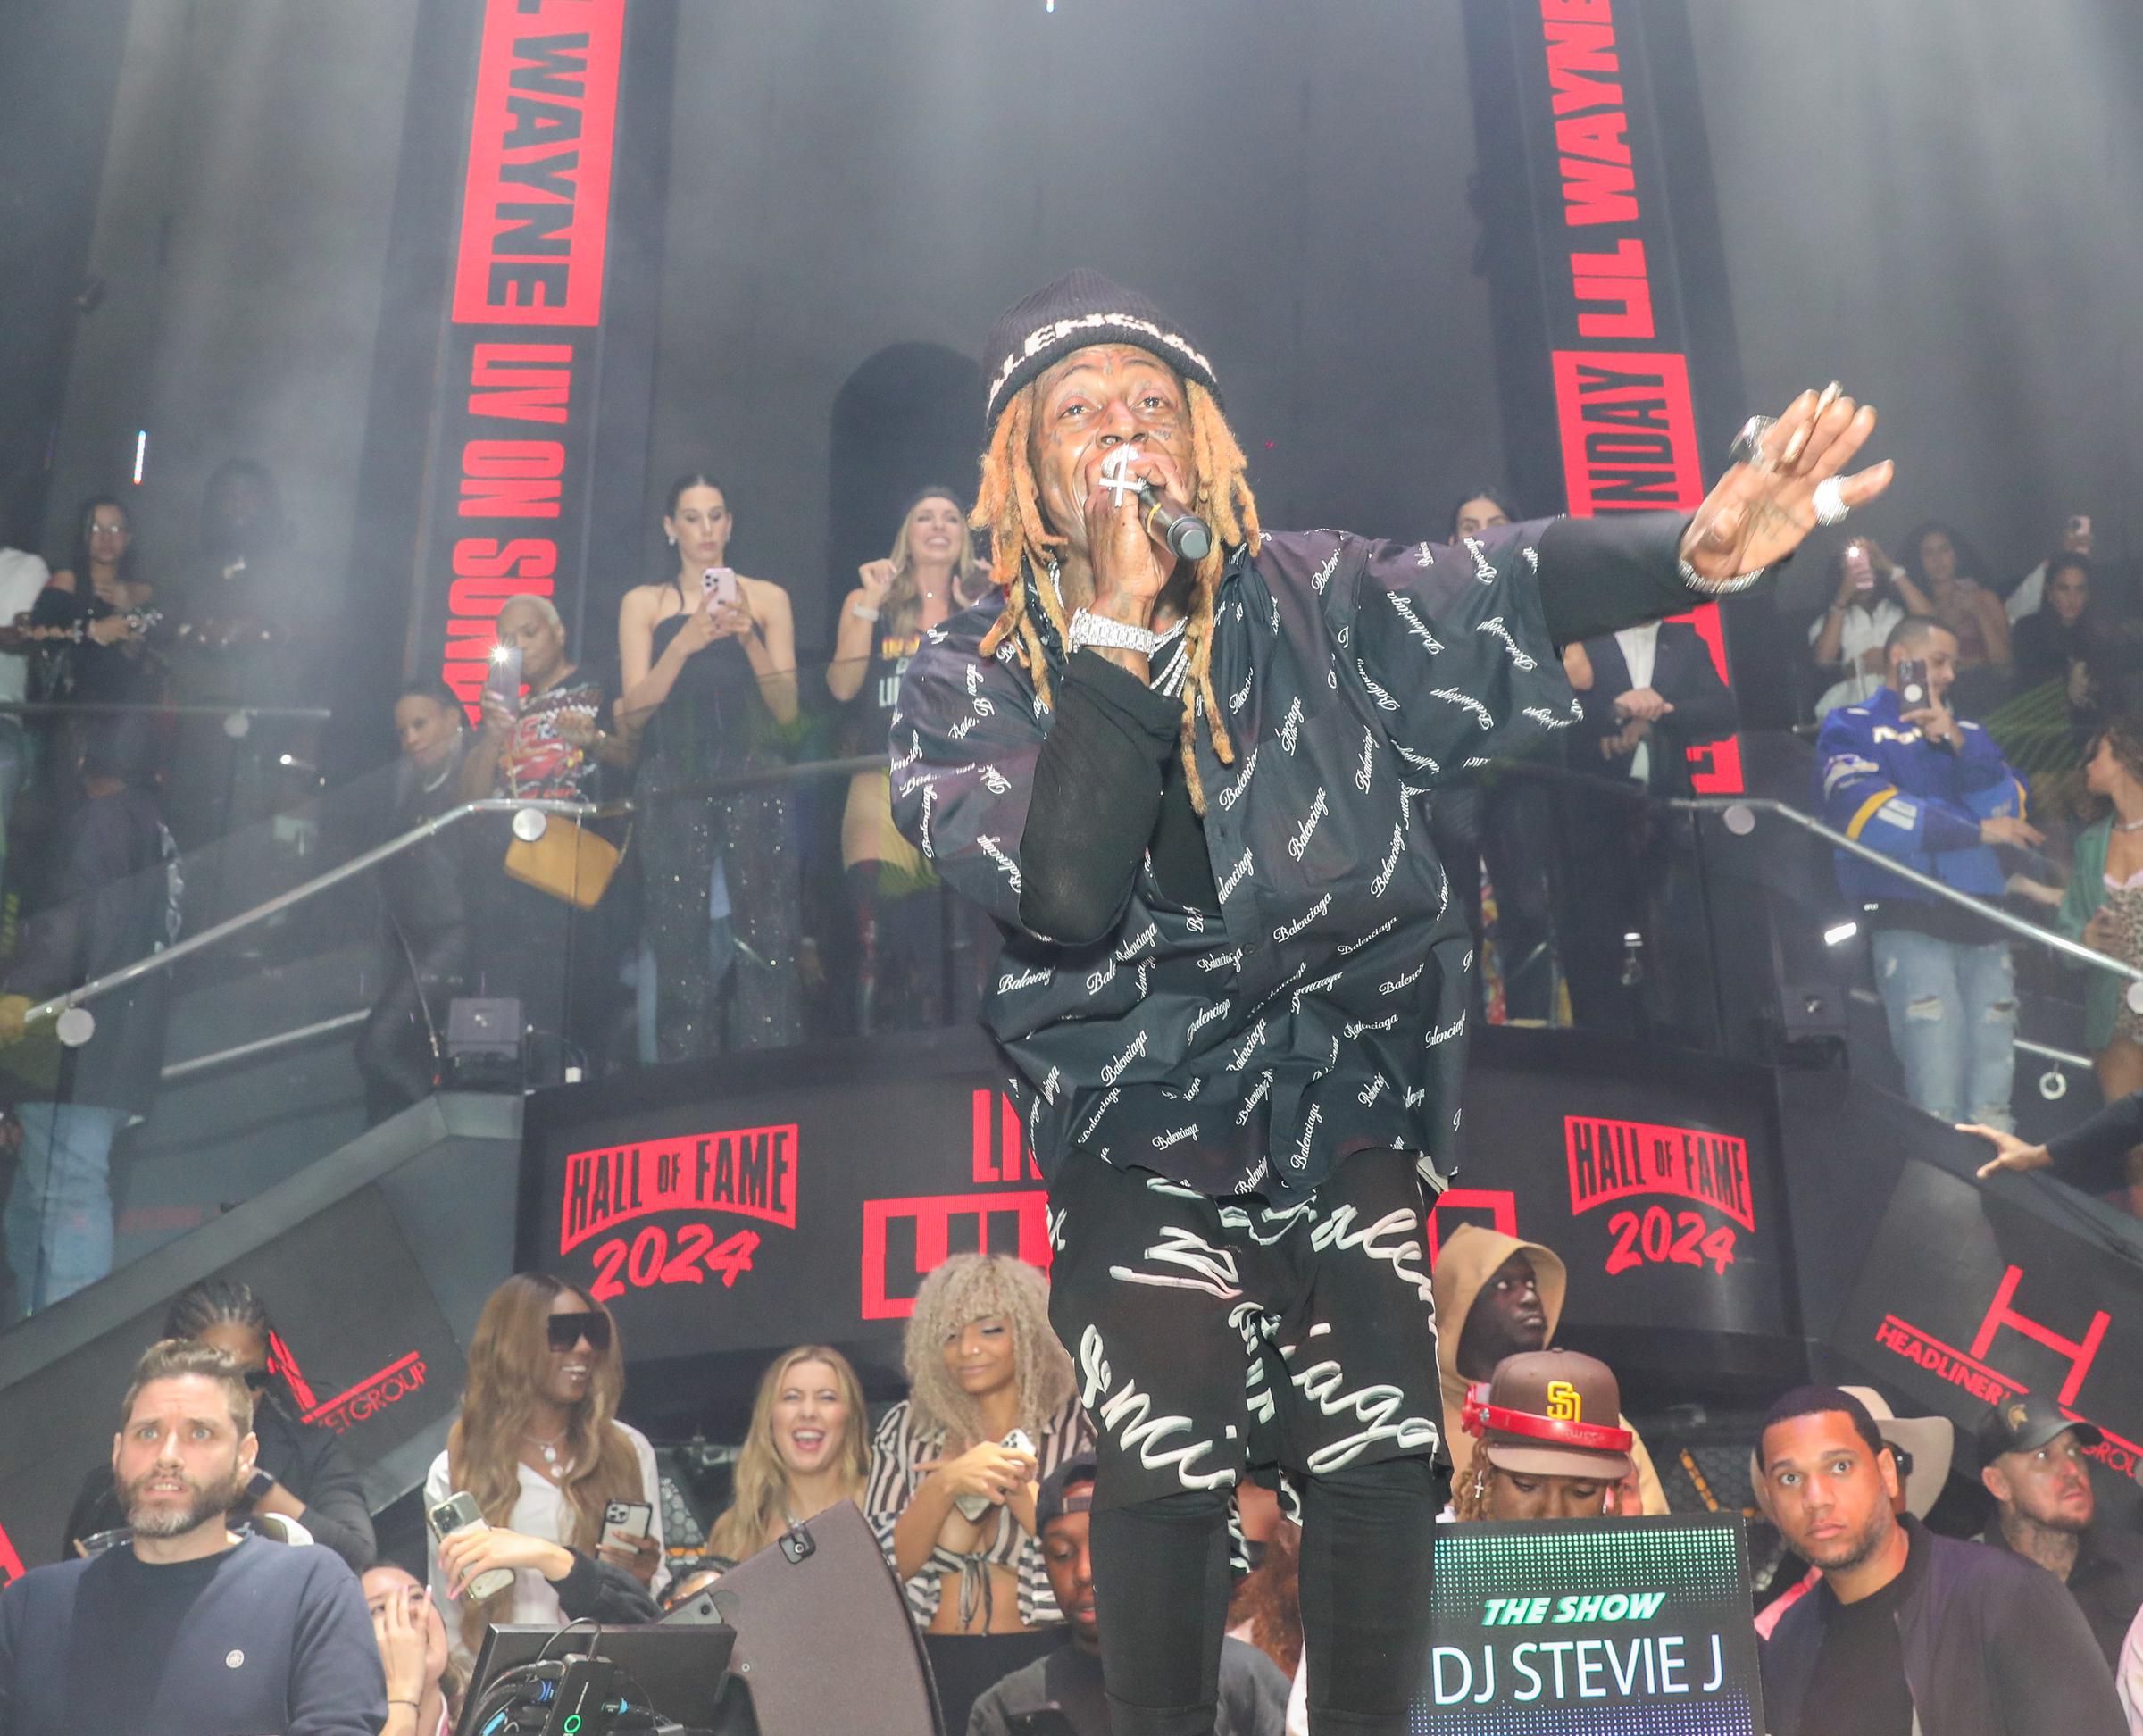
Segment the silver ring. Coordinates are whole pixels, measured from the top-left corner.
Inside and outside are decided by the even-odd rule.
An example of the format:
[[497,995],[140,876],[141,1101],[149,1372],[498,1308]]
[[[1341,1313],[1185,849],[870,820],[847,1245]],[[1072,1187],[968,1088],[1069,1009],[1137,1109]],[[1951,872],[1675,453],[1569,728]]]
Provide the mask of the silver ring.
[[1770,469],[1771,465],[1763,453],[1761,443],[1764,436],[1775,423],[1776,418],[1755,414],[1748,418],[1730,447],[1729,464],[1750,463],[1761,469]]
[[1817,522],[1825,527],[1834,526],[1847,519],[1850,510],[1844,498],[1843,484],[1839,478],[1832,476],[1818,483],[1814,491],[1812,501]]

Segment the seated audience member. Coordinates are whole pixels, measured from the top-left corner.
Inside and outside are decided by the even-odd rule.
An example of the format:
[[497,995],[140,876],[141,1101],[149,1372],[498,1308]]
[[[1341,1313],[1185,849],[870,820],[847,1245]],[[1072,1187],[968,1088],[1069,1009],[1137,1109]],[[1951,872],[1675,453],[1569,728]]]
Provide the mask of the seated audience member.
[[755,1555],[793,1527],[805,1523],[844,1500],[863,1501],[870,1472],[870,1435],[865,1401],[854,1368],[841,1353],[826,1346],[808,1345],[793,1348],[769,1366],[758,1386],[747,1436],[733,1473],[731,1504],[718,1516],[707,1538],[710,1552],[736,1562]]
[[[1994,846],[2035,846],[2044,839],[2024,819],[2025,785],[1983,729],[1956,717],[1947,704],[1958,655],[1955,636],[1941,622],[1913,616],[1893,630],[1887,643],[1889,683],[1865,705],[1839,707],[1825,719],[1817,746],[1824,818],[1848,837],[1974,898],[1998,899],[2005,881]],[[2016,1001],[2010,949],[1973,914],[1840,850],[1834,855],[1839,889],[1855,902],[1873,902],[1872,947],[1877,982],[1910,1098],[1922,1110],[1955,1123],[1969,1110],[1976,1122],[2010,1127]],[[1908,673],[1926,680],[1924,702],[1908,707],[1901,692]]]
[[[271,1365],[274,1330],[264,1305],[248,1285],[227,1280],[207,1280],[182,1292],[167,1309],[161,1335],[167,1340],[191,1340],[227,1353],[254,1397],[253,1428],[257,1445],[254,1467],[238,1512],[249,1515],[273,1515],[297,1521],[317,1544],[331,1549],[360,1573],[371,1565],[375,1551],[374,1529],[361,1479],[335,1432],[300,1423],[286,1373]],[[99,1465],[88,1477],[67,1522],[62,1553],[73,1556],[82,1540],[127,1523],[109,1468]]]
[[2104,1436],[2093,1424],[2072,1421],[2044,1397],[2010,1396],[1992,1406],[1979,1432],[1982,1482],[1997,1504],[1981,1540],[2038,1563],[2065,1585],[2090,1626],[2109,1665],[2117,1665],[2122,1643],[2143,1600],[2143,1541],[2095,1522],[2096,1495],[2083,1448],[2101,1444]]
[[426,1588],[404,1568],[382,1564],[368,1570],[360,1577],[386,1679],[389,1718],[381,1736],[450,1736],[458,1707],[458,1684],[451,1670],[446,1626]]
[[[1003,1678],[978,1698],[971,1713],[967,1736],[1009,1736],[1019,1715],[1055,1706],[1078,1736],[1107,1736],[1113,1727],[1103,1675],[1088,1540],[1096,1464],[1083,1454],[1065,1460],[1041,1485],[1035,1512],[1048,1581],[1071,1630],[1070,1642]],[[1234,1638],[1222,1638],[1215,1736],[1282,1736],[1288,1680],[1262,1651]]]
[[[427,839],[381,864],[379,881],[384,921],[381,989],[358,1039],[354,1059],[365,1082],[368,1121],[376,1124],[432,1092],[444,1059],[439,1042],[452,999],[461,992],[471,968],[471,925],[465,885],[466,840],[451,830]],[[397,836],[445,814],[462,801],[459,781],[468,736],[462,703],[442,680],[434,677],[406,685],[396,698],[392,716],[402,755],[394,774],[390,829]]]
[[1607,1365],[1573,1351],[1547,1350],[1513,1355],[1498,1363],[1490,1380],[1474,1384],[1465,1406],[1463,1425],[1473,1444],[1466,1475],[1454,1484],[1454,1515],[1461,1521],[1522,1521],[1601,1517],[1615,1512],[1615,1490],[1634,1470],[1630,1451],[1635,1434],[1621,1423],[1619,1382]]
[[[435,1600],[459,1612],[449,1633],[456,1666],[468,1669],[487,1625],[505,1623],[555,1625],[565,1619],[555,1554],[506,1559],[524,1543],[595,1552],[658,1595],[669,1577],[663,1563],[660,1486],[652,1448],[644,1436],[615,1417],[623,1383],[622,1349],[609,1313],[555,1279],[543,1274],[515,1274],[493,1292],[479,1317],[470,1348],[468,1383],[445,1451],[433,1461],[423,1491],[427,1512],[458,1491],[473,1495],[496,1539],[429,1540],[430,1588]],[[611,1500],[649,1505],[649,1532],[635,1551],[599,1548],[606,1506]],[[513,1568],[513,1584],[483,1602],[460,1600],[457,1590],[486,1564]]]
[[[2006,619],[2014,626],[2040,609],[2044,600],[2044,588],[2052,562],[2041,561],[2018,584],[2004,604]],[[2090,558],[2094,551],[2094,539],[2089,515],[2072,514],[2064,523],[2057,553],[2074,553]]]
[[1643,806],[1601,787],[1605,783],[1663,797],[1688,797],[1692,789],[1688,748],[1730,734],[1737,725],[1737,709],[1705,644],[1688,622],[1657,622],[1581,643],[1591,681],[1578,694],[1582,716],[1562,738],[1571,769],[1594,782],[1565,791],[1564,819],[1571,859],[1583,864],[1583,875],[1567,877],[1559,933],[1575,1020],[1626,1032],[1637,1029],[1646,1004],[1626,968],[1627,935],[1654,933],[1653,906],[1662,889],[1664,840]]
[[23,1137],[4,1214],[5,1245],[20,1315],[33,1313],[103,1278],[111,1269],[114,1247],[110,1154],[121,1130],[150,1111],[160,1080],[171,975],[158,970],[96,1002],[94,1033],[79,1047],[59,1047],[50,1022],[27,1032],[24,1019],[30,1006],[158,952],[178,937],[182,885],[174,843],[163,822],[154,789],[154,730],[150,719],[138,714],[98,719],[88,730],[81,763],[84,800],[67,814],[54,854],[53,896],[27,921],[0,989],[0,1050],[21,1046],[4,1065]]
[[[1897,1467],[1899,1492],[1893,1505],[1897,1513],[1924,1521],[1942,1493],[1955,1453],[1955,1427],[1946,1417],[1897,1418],[1885,1400],[1872,1387],[1847,1386],[1839,1390],[1861,1401],[1874,1421]],[[1768,1639],[1788,1610],[1822,1582],[1822,1569],[1810,1565],[1803,1578],[1764,1606],[1755,1620],[1759,1637]],[[1752,1488],[1760,1508],[1770,1517],[1767,1485],[1759,1469],[1756,1452],[1752,1448],[1749,1464]]]
[[1812,711],[1819,722],[1839,705],[1864,703],[1883,686],[1888,672],[1884,647],[1889,634],[1908,614],[1933,614],[1932,604],[1870,538],[1857,538],[1845,544],[1830,564],[1837,577],[1832,601],[1808,629],[1813,657],[1820,670],[1837,679],[1816,700]]
[[382,1668],[356,1577],[333,1552],[236,1535],[229,1522],[254,1471],[253,1394],[228,1355],[198,1343],[161,1341],[143,1356],[121,1405],[112,1471],[132,1534],[128,1544],[31,1571],[0,1590],[0,1730],[11,1736],[80,1736],[84,1732],[156,1732],[156,1736],[277,1731],[294,1736],[372,1736],[387,1717]]
[[[903,1344],[911,1396],[888,1409],[874,1435],[864,1507],[920,1626],[937,1633],[1015,1632],[1063,1621],[1043,1560],[1035,1522],[1036,1484],[1070,1457],[1091,1450],[1091,1435],[1077,1398],[1073,1367],[1047,1320],[1047,1281],[1038,1269],[1005,1255],[955,1255],[933,1271],[920,1288]],[[955,1504],[963,1496],[988,1503],[971,1521]],[[1002,1444],[1016,1428],[1034,1445],[1031,1454]]]
[[[1548,1348],[1561,1318],[1567,1286],[1565,1264],[1551,1249],[1472,1224],[1462,1224],[1443,1237],[1432,1275],[1438,1336],[1446,1448],[1452,1457],[1455,1488],[1464,1481],[1474,1439],[1464,1428],[1464,1411],[1471,1384],[1489,1379],[1505,1357]],[[1635,1467],[1634,1487],[1623,1490],[1619,1505],[1623,1512],[1667,1513],[1665,1493],[1641,1439],[1633,1431],[1630,1453]]]
[[1823,1583],[1789,1610],[1762,1649],[1763,1690],[1772,1736],[2120,1736],[2125,1728],[2111,1676],[2085,1618],[2050,1575],[2005,1552],[1941,1536],[1896,1513],[1899,1482],[1894,1457],[1864,1405],[1839,1389],[1805,1386],[1785,1394],[1765,1416],[1757,1450],[1768,1507],[1787,1544],[1822,1572]]

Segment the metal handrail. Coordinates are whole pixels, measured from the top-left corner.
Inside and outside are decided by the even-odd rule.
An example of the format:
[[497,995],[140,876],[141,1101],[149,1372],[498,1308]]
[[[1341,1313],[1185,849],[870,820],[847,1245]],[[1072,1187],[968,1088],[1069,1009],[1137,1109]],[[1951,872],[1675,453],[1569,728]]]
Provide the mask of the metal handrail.
[[[579,820],[635,815],[643,805],[633,801],[597,804],[511,797],[485,797],[463,803],[362,854],[313,879],[155,953],[28,1009],[25,1022],[54,1017],[187,958],[364,872],[467,818],[484,814],[532,811]],[[840,760],[752,770],[713,780],[662,792],[657,801],[719,797],[761,785],[805,776],[848,775],[882,768],[886,762],[878,755],[860,755]]]
[[358,855],[317,877],[169,947],[26,1010],[24,1022],[54,1017],[173,964],[351,879],[438,834],[447,827],[476,814],[529,810],[576,819],[591,818],[617,811],[596,804],[553,800],[487,797],[463,803]]
[[1683,812],[1721,814],[1730,823],[1736,810],[1753,815],[1756,811],[1769,812],[1916,887],[2049,950],[2064,954],[2081,964],[2143,983],[2143,968],[2094,950],[1950,887],[1943,881],[1885,855],[1777,798],[1749,797],[1665,797],[1665,805]]

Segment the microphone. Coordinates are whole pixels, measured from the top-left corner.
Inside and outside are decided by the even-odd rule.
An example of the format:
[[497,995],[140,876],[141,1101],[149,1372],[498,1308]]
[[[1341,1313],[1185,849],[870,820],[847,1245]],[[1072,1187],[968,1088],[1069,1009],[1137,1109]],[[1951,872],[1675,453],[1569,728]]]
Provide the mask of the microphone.
[[1202,560],[1213,547],[1213,532],[1208,523],[1186,505],[1157,489],[1148,481],[1138,480],[1137,495],[1146,510],[1144,522],[1147,530],[1180,558],[1195,562]]

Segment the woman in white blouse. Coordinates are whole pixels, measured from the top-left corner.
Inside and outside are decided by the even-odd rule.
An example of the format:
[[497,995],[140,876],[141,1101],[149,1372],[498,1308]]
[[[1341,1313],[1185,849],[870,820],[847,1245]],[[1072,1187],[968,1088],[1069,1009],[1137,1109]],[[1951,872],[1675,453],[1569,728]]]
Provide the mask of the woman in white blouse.
[[[651,1446],[645,1437],[615,1417],[623,1383],[621,1348],[609,1313],[553,1277],[517,1273],[488,1299],[471,1343],[467,1387],[446,1449],[433,1463],[424,1488],[427,1511],[458,1490],[473,1495],[488,1524],[592,1554],[631,1572],[658,1597],[665,1582],[659,1481]],[[434,1538],[428,1550],[433,1598],[448,1617],[455,1663],[467,1670],[488,1624],[561,1624],[564,1618],[553,1583],[532,1567],[515,1571],[512,1586],[486,1600],[453,1603]],[[636,1550],[598,1548],[607,1503],[646,1503],[652,1510],[648,1532]]]
[[1835,588],[1830,604],[1808,629],[1813,657],[1821,671],[1835,679],[1814,705],[1817,722],[1838,705],[1863,703],[1887,682],[1885,647],[1889,631],[1908,614],[1934,614],[1934,605],[1902,568],[1896,566],[1872,538],[1861,538],[1847,542],[1830,563]]
[[[931,1273],[918,1293],[903,1346],[912,1396],[888,1409],[874,1435],[865,1508],[919,1625],[939,1633],[1012,1632],[1063,1621],[1033,1529],[1038,1483],[1066,1458],[1091,1449],[1091,1434],[1078,1404],[1072,1365],[1047,1322],[1047,1281],[1038,1269],[1006,1256],[956,1255]],[[1034,1445],[1028,1453],[1003,1444],[1016,1428]],[[959,1511],[963,1498],[980,1505],[973,1520]]]

